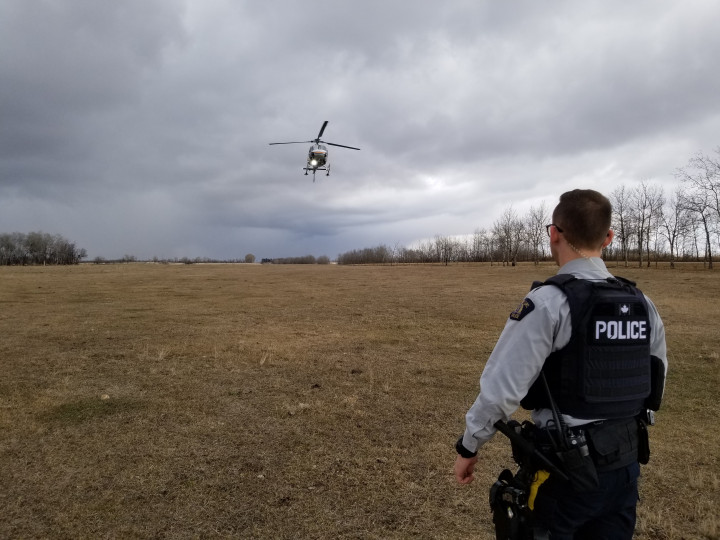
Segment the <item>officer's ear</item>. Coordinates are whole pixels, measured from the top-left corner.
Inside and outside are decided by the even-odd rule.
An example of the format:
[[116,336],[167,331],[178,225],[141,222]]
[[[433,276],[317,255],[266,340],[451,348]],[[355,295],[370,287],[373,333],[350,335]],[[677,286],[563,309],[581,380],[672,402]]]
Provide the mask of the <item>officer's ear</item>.
[[614,237],[614,232],[611,228],[607,233],[606,238],[605,238],[601,247],[604,248],[608,246],[612,241]]

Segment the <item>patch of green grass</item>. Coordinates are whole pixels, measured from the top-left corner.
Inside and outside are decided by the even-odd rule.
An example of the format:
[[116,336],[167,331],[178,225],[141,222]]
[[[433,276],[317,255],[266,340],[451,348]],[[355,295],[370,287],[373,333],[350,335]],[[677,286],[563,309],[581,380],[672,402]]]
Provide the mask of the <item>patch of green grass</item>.
[[68,425],[75,425],[112,416],[131,411],[138,408],[138,403],[134,401],[120,398],[115,399],[98,397],[92,397],[90,398],[83,398],[61,404],[39,414],[39,419],[46,422],[57,423]]

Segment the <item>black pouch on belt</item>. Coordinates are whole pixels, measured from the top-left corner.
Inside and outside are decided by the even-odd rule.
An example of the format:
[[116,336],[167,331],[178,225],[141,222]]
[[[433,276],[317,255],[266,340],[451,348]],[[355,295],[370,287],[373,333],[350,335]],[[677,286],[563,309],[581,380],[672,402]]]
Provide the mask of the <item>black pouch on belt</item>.
[[599,472],[614,470],[628,465],[638,460],[638,426],[637,419],[633,417],[628,419],[611,421],[606,421],[600,424],[589,426],[587,430],[591,451]]

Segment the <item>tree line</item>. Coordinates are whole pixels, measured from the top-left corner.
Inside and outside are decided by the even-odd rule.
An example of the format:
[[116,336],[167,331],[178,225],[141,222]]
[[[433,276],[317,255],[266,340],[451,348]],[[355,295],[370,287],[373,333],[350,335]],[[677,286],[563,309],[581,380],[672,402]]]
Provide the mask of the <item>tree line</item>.
[[324,255],[317,257],[310,255],[306,255],[304,256],[267,259],[263,259],[262,263],[281,264],[330,264],[330,258]]
[[[661,186],[648,181],[642,181],[634,187],[621,186],[608,194],[613,206],[612,226],[615,233],[615,240],[604,252],[605,258],[627,265],[636,262],[640,266],[663,260],[674,266],[676,261],[703,261],[709,269],[713,267],[713,258],[720,245],[720,146],[711,155],[697,154],[689,160],[687,165],[674,171],[679,184],[671,193],[666,193]],[[436,235],[433,240],[425,240],[412,247],[382,245],[343,253],[338,256],[338,264],[437,263],[448,264],[452,262],[484,262],[513,265],[520,261],[531,261],[536,264],[549,258],[549,247],[545,226],[551,221],[550,210],[544,202],[521,215],[510,205],[490,228],[479,228],[472,234],[453,236]]]
[[77,264],[83,259],[87,257],[86,249],[79,248],[72,242],[59,235],[53,235],[40,232],[16,233],[0,233],[0,265],[58,265]]

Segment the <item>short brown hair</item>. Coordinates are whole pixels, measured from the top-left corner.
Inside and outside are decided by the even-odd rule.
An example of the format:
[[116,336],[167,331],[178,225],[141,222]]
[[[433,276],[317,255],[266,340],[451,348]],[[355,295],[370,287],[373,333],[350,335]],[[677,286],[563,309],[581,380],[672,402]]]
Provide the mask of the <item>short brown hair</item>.
[[560,201],[554,210],[552,215],[553,223],[562,230],[567,241],[578,248],[595,249],[601,246],[611,226],[612,206],[609,200],[598,191],[576,189],[563,193],[560,197]]

